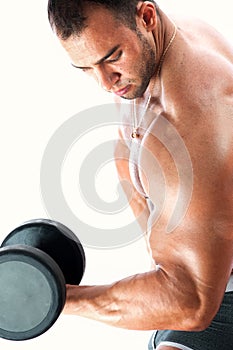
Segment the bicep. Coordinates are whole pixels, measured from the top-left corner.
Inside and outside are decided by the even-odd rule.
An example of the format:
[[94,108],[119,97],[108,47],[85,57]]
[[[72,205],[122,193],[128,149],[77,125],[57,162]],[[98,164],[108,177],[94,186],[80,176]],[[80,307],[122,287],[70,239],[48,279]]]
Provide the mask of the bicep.
[[190,285],[194,289],[195,293],[199,300],[199,310],[202,315],[215,315],[220,305],[231,270],[233,253],[233,243],[232,239],[227,239],[227,234],[222,234],[216,230],[213,224],[214,220],[212,216],[215,213],[205,213],[205,217],[198,215],[198,211],[193,209],[194,203],[191,203],[190,207],[184,219],[174,231],[169,233],[166,232],[166,225],[165,218],[160,219],[152,227],[150,240],[153,257],[156,262],[166,274],[167,278],[173,281],[177,280],[181,289],[185,286]]

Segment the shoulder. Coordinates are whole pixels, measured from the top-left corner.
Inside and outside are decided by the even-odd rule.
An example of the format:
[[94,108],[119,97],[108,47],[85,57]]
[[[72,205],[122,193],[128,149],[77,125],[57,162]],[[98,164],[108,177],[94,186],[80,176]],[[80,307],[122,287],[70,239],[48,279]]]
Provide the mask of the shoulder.
[[[173,18],[178,28],[177,36],[164,63],[162,71],[163,86],[166,97],[169,101],[176,102],[180,107],[184,102],[190,109],[190,104],[200,104],[203,106],[212,106],[216,111],[216,105],[220,106],[219,99],[225,99],[227,94],[232,101],[233,91],[233,46],[224,37],[221,33],[204,21],[197,19],[179,19]],[[221,104],[226,102],[222,100]]]
[[[220,60],[222,56],[227,60],[233,65],[233,42],[229,42],[229,40],[219,31],[213,26],[207,22],[195,17],[187,17],[183,18],[175,16],[172,20],[176,23],[181,39],[181,43],[183,42],[185,44],[186,50],[189,48],[192,54],[196,55],[200,54],[203,58],[208,57],[208,55],[212,55],[218,57]],[[211,63],[209,60],[209,64]]]

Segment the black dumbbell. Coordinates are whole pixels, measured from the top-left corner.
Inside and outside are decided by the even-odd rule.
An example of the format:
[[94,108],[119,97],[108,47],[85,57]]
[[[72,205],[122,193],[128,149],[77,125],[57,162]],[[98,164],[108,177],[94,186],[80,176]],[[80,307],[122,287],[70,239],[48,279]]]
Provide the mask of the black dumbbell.
[[58,222],[46,219],[37,219],[26,222],[15,229],[4,239],[0,249],[0,337],[11,340],[24,340],[34,338],[40,335],[46,331],[52,326],[59,316],[64,306],[66,298],[66,284],[78,285],[81,281],[85,268],[85,254],[82,246],[79,240],[70,229]]

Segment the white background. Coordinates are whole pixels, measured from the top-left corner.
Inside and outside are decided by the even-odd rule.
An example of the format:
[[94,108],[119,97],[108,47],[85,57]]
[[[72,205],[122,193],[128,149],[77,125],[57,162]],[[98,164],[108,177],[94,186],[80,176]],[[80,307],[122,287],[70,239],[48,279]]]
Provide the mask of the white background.
[[[1,208],[0,241],[16,226],[29,219],[41,217],[47,217],[41,198],[40,189],[40,164],[43,153],[48,141],[56,129],[65,121],[73,115],[91,106],[112,101],[109,95],[103,92],[70,66],[68,58],[54,37],[48,24],[46,8],[48,0],[21,0],[5,1],[1,0],[0,11],[0,32],[1,40],[0,71],[1,101],[0,105],[1,125],[0,129],[1,159],[0,204]],[[41,337],[23,342],[13,342],[0,339],[0,348],[5,350],[24,349],[43,349],[63,347],[68,346],[73,349],[115,349],[146,349],[150,332],[138,332],[115,329],[98,323],[76,317],[66,316],[61,315],[55,325]],[[123,277],[148,269],[148,264],[143,240],[138,241],[123,248],[105,251],[86,248],[87,268],[82,284],[89,284],[110,283]],[[204,0],[182,1],[161,0],[159,4],[164,10],[197,16],[203,18],[223,32],[231,40],[233,36],[232,15],[232,2],[228,0],[216,1]]]

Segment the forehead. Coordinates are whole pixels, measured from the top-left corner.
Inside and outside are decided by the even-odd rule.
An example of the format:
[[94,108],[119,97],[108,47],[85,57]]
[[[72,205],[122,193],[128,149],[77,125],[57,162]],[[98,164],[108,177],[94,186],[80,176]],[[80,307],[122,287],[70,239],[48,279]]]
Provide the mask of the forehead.
[[61,41],[62,45],[68,53],[73,63],[80,66],[88,66],[94,62],[99,60],[106,55],[107,52],[118,45],[123,46],[128,45],[130,41],[135,40],[136,34],[124,24],[120,23],[109,10],[101,7],[97,7],[89,11],[87,15],[87,27],[83,31],[80,36],[73,36],[65,41]]

